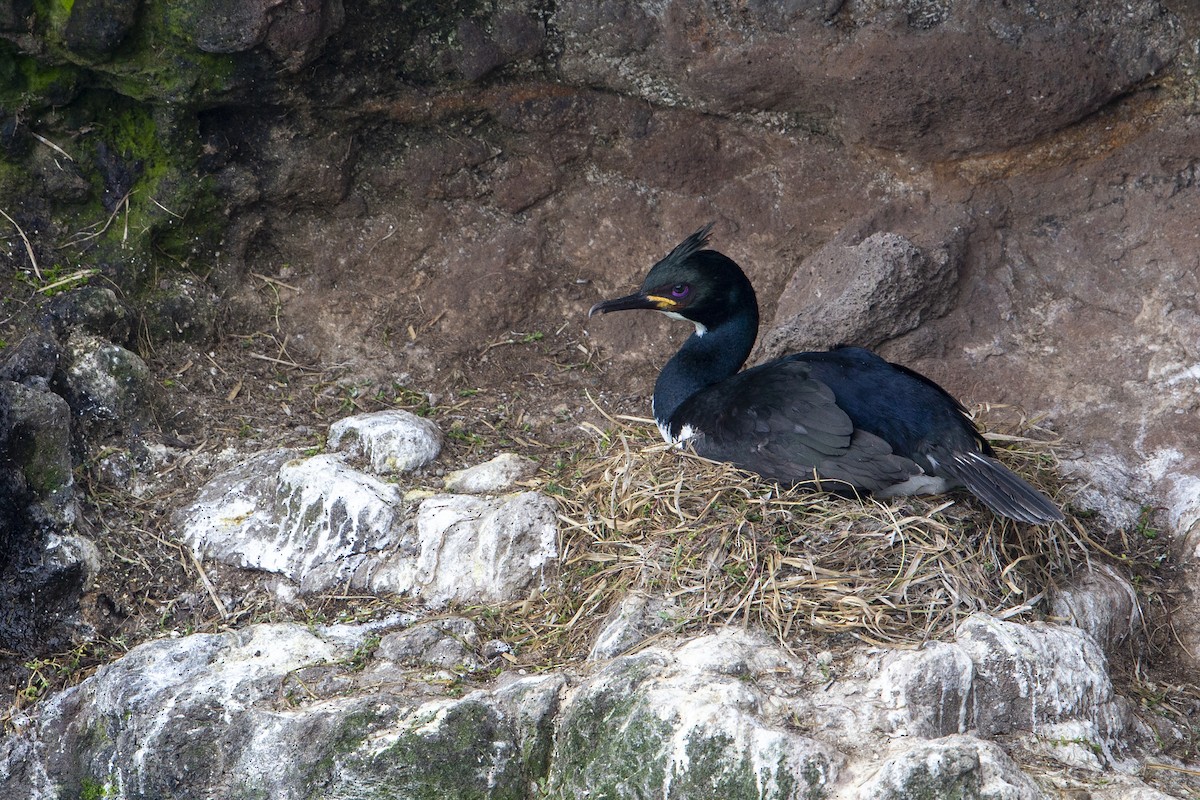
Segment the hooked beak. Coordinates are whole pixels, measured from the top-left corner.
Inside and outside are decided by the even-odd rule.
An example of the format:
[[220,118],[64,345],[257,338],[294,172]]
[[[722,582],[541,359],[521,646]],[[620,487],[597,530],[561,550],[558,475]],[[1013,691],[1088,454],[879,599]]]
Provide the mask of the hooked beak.
[[603,301],[593,306],[588,313],[589,318],[595,315],[624,310],[642,309],[664,311],[670,311],[678,304],[669,298],[652,295],[647,295],[639,292],[624,297]]

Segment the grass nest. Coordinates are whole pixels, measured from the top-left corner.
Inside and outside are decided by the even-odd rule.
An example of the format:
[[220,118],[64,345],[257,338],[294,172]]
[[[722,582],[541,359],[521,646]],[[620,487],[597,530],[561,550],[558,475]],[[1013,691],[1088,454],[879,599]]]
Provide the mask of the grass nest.
[[[1007,618],[1030,614],[1052,584],[1089,556],[1089,537],[1078,520],[1038,528],[1000,519],[964,492],[932,498],[850,498],[782,486],[662,443],[649,419],[615,418],[607,430],[588,426],[593,440],[566,454],[538,483],[559,501],[562,578],[527,619],[529,635],[567,661],[585,654],[611,607],[635,589],[667,601],[670,631],[693,631],[717,624],[759,625],[785,644],[816,635],[844,635],[872,644],[911,645],[942,635],[966,615],[981,611]],[[988,418],[989,438],[1002,460],[1052,497],[1061,493],[1051,437],[1026,419],[998,423],[996,407],[977,411]]]

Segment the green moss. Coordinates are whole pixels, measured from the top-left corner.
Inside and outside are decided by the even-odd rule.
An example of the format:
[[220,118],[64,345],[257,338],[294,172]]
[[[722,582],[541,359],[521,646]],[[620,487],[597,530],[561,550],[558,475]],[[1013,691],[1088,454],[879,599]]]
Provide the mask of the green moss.
[[658,718],[653,709],[645,707],[645,696],[637,688],[655,668],[655,661],[646,659],[629,663],[624,673],[602,690],[578,697],[560,731],[556,757],[550,776],[550,796],[561,800],[661,796],[666,776],[668,742],[673,730],[671,722]]
[[684,769],[674,762],[680,735],[677,721],[662,718],[641,687],[653,664],[652,660],[632,665],[624,674],[611,677],[602,690],[577,696],[561,725],[547,795],[556,800],[588,800],[645,797],[662,797],[673,800],[696,797],[719,797],[725,800],[758,800],[764,795],[818,800],[825,796],[828,766],[821,755],[815,753],[799,774],[795,773],[794,754],[783,740],[777,749],[750,754],[741,742],[722,732],[709,735],[701,728],[685,734]]
[[267,69],[261,54],[218,54],[202,52],[196,45],[196,29],[207,6],[170,0],[143,0],[135,25],[115,53],[96,59],[68,50],[62,37],[73,7],[73,0],[34,0],[33,35],[41,48],[35,56],[19,51],[13,43],[0,40],[0,108],[16,113],[39,134],[70,153],[69,172],[77,172],[92,187],[89,193],[63,178],[58,196],[45,196],[39,175],[52,165],[47,156],[65,163],[65,158],[40,141],[10,160],[0,159],[0,208],[20,208],[24,218],[36,219],[43,242],[37,242],[42,270],[95,265],[103,269],[135,307],[141,307],[161,278],[182,268],[207,273],[204,256],[217,249],[226,221],[213,179],[197,175],[201,151],[198,115],[261,69]]
[[447,706],[440,715],[417,720],[386,749],[376,752],[352,753],[341,759],[335,784],[321,787],[321,796],[350,796],[366,798],[405,798],[413,800],[441,800],[446,797],[461,800],[524,800],[530,777],[517,757],[519,750],[518,736],[512,725],[489,704],[468,700]]
[[118,793],[116,785],[111,777],[102,782],[86,777],[81,780],[77,796],[81,800],[102,800],[109,798],[116,797]]
[[148,102],[202,103],[231,89],[237,81],[239,60],[247,58],[225,54],[207,53],[197,49],[194,41],[198,15],[212,12],[202,4],[175,2],[171,0],[146,0],[143,4],[137,25],[114,60],[94,67],[105,76],[109,86],[127,97]]

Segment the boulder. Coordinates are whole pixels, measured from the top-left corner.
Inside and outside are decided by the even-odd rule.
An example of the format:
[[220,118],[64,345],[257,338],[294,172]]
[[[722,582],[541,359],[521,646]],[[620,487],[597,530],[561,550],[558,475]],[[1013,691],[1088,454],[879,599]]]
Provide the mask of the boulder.
[[424,467],[434,461],[440,452],[443,441],[442,433],[435,423],[404,410],[389,410],[344,418],[333,423],[329,429],[328,447],[337,452],[343,452],[348,460],[367,465],[377,475],[408,472]]
[[791,728],[762,718],[773,683],[798,668],[784,653],[751,634],[726,629],[714,635],[695,639],[674,650],[655,648],[613,660],[587,680],[563,705],[557,734],[550,790],[555,797],[580,798],[599,795],[618,797],[762,797],[797,798],[827,795],[836,783],[844,758],[830,747]]
[[[18,723],[24,733],[0,739],[0,795],[17,800],[51,796],[89,797],[256,796],[300,800],[318,791],[327,796],[364,796],[376,793],[435,797],[516,797],[545,774],[551,738],[548,722],[556,709],[563,678],[553,675],[510,679],[493,689],[473,691],[460,698],[420,698],[380,690],[380,674],[360,669],[371,660],[371,626],[347,626],[319,629],[293,624],[271,624],[223,634],[202,634],[144,643],[83,682],[39,706]],[[321,670],[341,677],[339,682],[312,679]],[[400,687],[401,674],[393,671],[386,686]]]
[[940,798],[973,798],[979,800],[1048,800],[1050,796],[1040,790],[1034,780],[1023,772],[998,744],[970,736],[956,735],[932,741],[921,741],[886,759],[872,778],[858,787],[856,797],[862,800],[908,800],[919,797]]
[[295,451],[279,450],[256,455],[209,481],[191,506],[177,514],[176,521],[180,536],[198,556],[234,566],[277,573],[298,585],[303,592],[327,591],[347,581],[370,559],[383,560],[399,543],[403,518],[398,487],[353,469],[332,454],[299,459]]
[[111,436],[124,435],[152,424],[155,408],[161,397],[161,392],[149,367],[141,357],[126,348],[84,331],[80,328],[73,328],[67,340],[65,362],[61,372],[62,393],[89,439],[100,441]]
[[511,490],[516,482],[533,474],[537,466],[535,461],[513,453],[502,453],[487,462],[463,469],[451,472],[444,478],[444,487],[447,492],[480,494],[492,494]]
[[413,513],[396,486],[348,466],[334,453],[299,459],[295,451],[279,450],[256,455],[211,479],[192,504],[175,515],[173,524],[198,556],[234,566],[280,574],[305,593],[326,592],[346,584],[366,591],[413,595],[432,607],[442,607],[451,602],[492,603],[512,601],[540,588],[557,556],[556,506],[548,497],[532,492],[490,499],[464,495],[437,495],[423,499]]
[[517,600],[542,589],[549,571],[557,562],[557,506],[552,500],[536,492],[526,492],[493,499],[462,495],[437,495],[420,502],[415,521],[397,552],[378,564],[361,570],[354,583],[379,591],[415,595],[433,609],[453,603],[502,603]]

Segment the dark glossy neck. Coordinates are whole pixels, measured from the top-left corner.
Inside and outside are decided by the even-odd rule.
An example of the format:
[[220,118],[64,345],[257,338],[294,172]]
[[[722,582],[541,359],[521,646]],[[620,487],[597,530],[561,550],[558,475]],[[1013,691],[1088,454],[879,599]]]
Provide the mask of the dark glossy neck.
[[660,426],[665,426],[683,403],[696,392],[730,377],[738,371],[750,353],[757,335],[758,323],[757,306],[751,305],[716,327],[701,335],[692,334],[660,372],[654,391],[654,415]]

